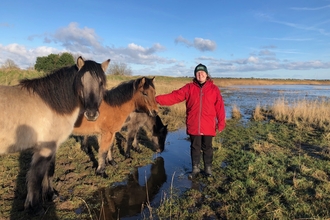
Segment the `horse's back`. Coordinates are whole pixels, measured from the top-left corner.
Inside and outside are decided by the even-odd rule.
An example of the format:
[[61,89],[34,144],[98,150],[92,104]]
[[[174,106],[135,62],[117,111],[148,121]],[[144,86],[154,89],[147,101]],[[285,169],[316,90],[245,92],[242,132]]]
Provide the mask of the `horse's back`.
[[152,116],[151,118],[147,113],[141,112],[131,112],[125,124],[126,125],[128,130],[133,130],[140,129],[138,128],[145,126],[149,128],[147,129],[151,129],[153,124],[154,124],[154,120]]
[[[10,153],[20,151],[44,143],[52,141],[56,142],[55,145],[59,140],[64,141],[70,133],[72,129],[74,121],[71,123],[71,130],[69,130],[67,136],[60,133],[64,131],[70,129],[68,121],[70,117],[65,118],[57,114],[35,93],[19,86],[0,86],[0,108],[2,111],[0,121],[0,154]],[[78,111],[74,114],[78,115]]]

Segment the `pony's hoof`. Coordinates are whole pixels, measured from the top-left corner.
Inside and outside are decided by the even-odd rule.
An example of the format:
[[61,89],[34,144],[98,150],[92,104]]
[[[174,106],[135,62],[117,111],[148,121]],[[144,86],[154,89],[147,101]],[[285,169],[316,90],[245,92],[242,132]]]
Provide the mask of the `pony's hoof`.
[[47,193],[47,198],[46,196],[48,202],[49,200],[50,202],[56,200],[57,199],[59,195],[58,191],[53,188],[53,191]]
[[117,167],[117,163],[113,158],[112,160],[108,160],[108,164],[112,166]]
[[44,215],[45,211],[45,209],[40,205],[34,207],[30,206],[26,207],[25,210],[26,213],[31,216],[39,216]]
[[134,151],[140,154],[142,153],[142,150],[138,148],[133,148]]
[[98,171],[96,171],[96,175],[101,176],[103,178],[108,178],[108,175],[103,171],[104,172]]
[[126,153],[125,155],[125,159],[134,159],[132,158],[130,153]]

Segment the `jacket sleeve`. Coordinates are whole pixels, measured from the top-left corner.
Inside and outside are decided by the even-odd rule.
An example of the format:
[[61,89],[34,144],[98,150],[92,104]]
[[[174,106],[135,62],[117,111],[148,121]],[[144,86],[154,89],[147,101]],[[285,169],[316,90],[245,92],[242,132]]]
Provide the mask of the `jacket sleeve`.
[[219,132],[223,131],[226,125],[226,121],[225,110],[224,102],[221,94],[219,89],[219,91],[216,103],[215,104],[217,120],[218,121],[217,128]]
[[156,102],[161,105],[168,106],[176,104],[181,102],[185,100],[186,99],[186,95],[188,88],[189,84],[188,84],[177,90],[175,90],[170,93],[156,96]]

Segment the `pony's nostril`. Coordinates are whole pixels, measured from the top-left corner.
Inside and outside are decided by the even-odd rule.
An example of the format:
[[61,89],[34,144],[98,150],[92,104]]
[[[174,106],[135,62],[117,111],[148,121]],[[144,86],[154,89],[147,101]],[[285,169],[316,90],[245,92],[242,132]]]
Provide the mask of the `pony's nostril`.
[[98,118],[99,114],[99,112],[97,111],[85,111],[84,115],[88,121],[94,121]]

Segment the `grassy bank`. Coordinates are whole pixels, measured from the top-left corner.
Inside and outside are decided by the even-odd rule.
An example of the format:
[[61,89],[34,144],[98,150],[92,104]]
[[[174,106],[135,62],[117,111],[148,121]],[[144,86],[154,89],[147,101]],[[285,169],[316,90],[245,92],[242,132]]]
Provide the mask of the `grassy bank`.
[[[330,167],[329,163],[330,157],[329,103],[316,100],[311,102],[299,101],[295,103],[288,103],[284,100],[279,100],[267,109],[256,106],[254,120],[244,123],[237,119],[228,119],[226,129],[214,139],[215,151],[213,165],[213,178],[198,177],[193,183],[194,187],[179,197],[176,193],[175,185],[164,193],[160,207],[149,207],[151,214],[143,213],[141,219],[325,219],[330,218],[329,206],[330,202]],[[143,153],[132,152],[133,160],[126,160],[121,152],[125,143],[118,140],[114,154],[118,167],[107,166],[108,180],[94,175],[97,155],[97,147],[95,139],[91,138],[90,143],[93,149],[93,155],[86,155],[80,148],[80,144],[71,136],[60,148],[56,157],[56,168],[53,182],[60,195],[55,201],[46,205],[47,210],[45,215],[33,219],[106,219],[102,216],[103,202],[90,203],[98,189],[109,186],[116,182],[123,181],[134,168],[152,163],[153,152],[148,147],[141,147]],[[26,194],[25,176],[31,159],[31,151],[0,156],[0,219],[30,219],[22,209]],[[329,84],[329,81],[306,81],[243,79],[215,79],[215,83],[220,86],[240,85],[281,84]],[[184,125],[185,108],[183,103],[167,108],[161,108],[160,116],[172,131]],[[158,76],[155,82],[157,94],[167,93],[180,87],[192,79]],[[37,76],[38,73],[4,73],[0,71],[0,83],[13,85],[21,78]],[[108,88],[137,77],[108,76]],[[141,137],[143,146],[151,145],[147,137],[151,135],[147,133]],[[239,115],[239,106],[235,109]]]

